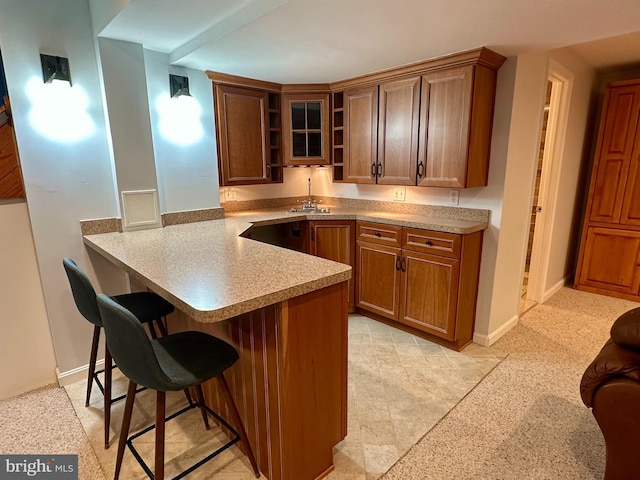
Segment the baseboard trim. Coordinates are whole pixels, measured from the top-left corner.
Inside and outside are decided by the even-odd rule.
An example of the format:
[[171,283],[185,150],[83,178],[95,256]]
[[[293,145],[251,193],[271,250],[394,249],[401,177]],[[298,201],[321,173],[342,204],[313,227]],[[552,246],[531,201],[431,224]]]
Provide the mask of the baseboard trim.
[[568,276],[566,277],[565,277],[554,285],[544,293],[542,299],[542,303],[545,303],[547,301],[554,295],[559,291],[566,285],[568,284],[569,276]]
[[[63,387],[87,378],[89,365],[88,364],[83,366],[70,370],[62,372],[56,367],[56,373],[59,385]],[[104,359],[96,361],[96,370],[100,370],[104,368]]]
[[518,323],[519,317],[515,315],[497,329],[489,334],[488,335],[476,333],[474,333],[473,338],[473,342],[484,346],[488,347],[492,345],[503,336],[510,330],[515,327]]

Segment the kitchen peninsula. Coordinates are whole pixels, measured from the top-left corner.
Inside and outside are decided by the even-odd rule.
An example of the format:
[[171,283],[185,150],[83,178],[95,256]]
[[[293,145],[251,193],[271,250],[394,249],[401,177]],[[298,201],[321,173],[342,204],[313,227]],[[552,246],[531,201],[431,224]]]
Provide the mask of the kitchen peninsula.
[[[210,332],[232,343],[240,352],[240,361],[231,369],[229,381],[262,473],[271,480],[313,480],[323,478],[333,469],[333,447],[345,437],[347,429],[347,296],[352,267],[243,237],[250,235],[252,227],[320,219],[367,220],[398,227],[419,227],[462,235],[481,235],[487,224],[487,219],[451,218],[381,212],[367,212],[344,208],[332,208],[330,214],[291,213],[283,209],[236,213],[223,219],[134,232],[87,235],[83,239],[87,246],[126,271],[133,279],[172,302],[184,315],[170,325]],[[205,385],[206,398],[214,409],[221,407],[215,384]]]

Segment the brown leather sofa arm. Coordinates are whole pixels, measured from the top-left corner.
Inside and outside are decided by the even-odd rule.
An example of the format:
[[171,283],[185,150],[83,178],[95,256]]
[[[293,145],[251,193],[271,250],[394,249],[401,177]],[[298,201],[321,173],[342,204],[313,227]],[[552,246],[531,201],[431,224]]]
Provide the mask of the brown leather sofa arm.
[[596,391],[592,412],[604,436],[606,445],[606,459],[605,480],[627,480],[640,478],[640,429],[640,382],[624,378],[614,378],[601,384]]
[[[584,404],[588,407],[594,407],[594,397],[597,391],[602,388],[601,384],[616,379],[626,379],[637,382],[640,389],[640,352],[621,347],[611,340],[609,340],[586,370],[583,375],[580,386],[581,397]],[[636,404],[637,409],[640,404]]]

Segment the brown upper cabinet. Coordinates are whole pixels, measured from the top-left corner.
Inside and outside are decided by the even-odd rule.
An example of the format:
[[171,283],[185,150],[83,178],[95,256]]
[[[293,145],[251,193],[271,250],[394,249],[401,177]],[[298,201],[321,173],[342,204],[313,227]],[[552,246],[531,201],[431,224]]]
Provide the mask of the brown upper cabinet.
[[334,90],[345,89],[333,96],[342,95],[345,104],[337,109],[334,101],[334,118],[343,116],[342,163],[334,162],[334,181],[340,182],[463,188],[485,186],[487,182],[497,71],[506,58],[486,49],[472,51],[332,84]]
[[415,185],[417,168],[416,157],[418,149],[420,90],[420,77],[411,77],[409,78],[381,83],[379,87],[378,128],[378,152],[376,174],[376,180],[377,184],[398,185]]
[[343,132],[344,166],[344,181],[351,183],[375,183],[377,155],[378,89],[376,85],[344,91],[344,128]]
[[336,165],[340,178],[333,178],[337,181],[362,184],[415,185],[416,179],[420,94],[420,77],[416,77],[346,90],[342,93],[344,104],[343,112],[344,124],[342,130],[343,166]]
[[301,92],[297,93],[282,93],[283,142],[284,165],[329,165],[331,161],[329,121],[330,112],[329,93],[314,93]]
[[282,166],[333,164],[334,182],[461,188],[484,186],[487,181],[497,73],[505,58],[491,50],[482,48],[328,84],[283,85],[207,71],[214,84],[217,138],[221,185],[234,185],[282,182]]
[[[248,87],[222,81],[217,82],[218,77],[212,78],[213,72],[207,72],[214,82],[214,91],[215,113],[220,185],[224,186],[275,183],[282,182],[282,168],[280,114],[280,92],[267,90],[259,81]],[[240,77],[224,76],[225,80]]]

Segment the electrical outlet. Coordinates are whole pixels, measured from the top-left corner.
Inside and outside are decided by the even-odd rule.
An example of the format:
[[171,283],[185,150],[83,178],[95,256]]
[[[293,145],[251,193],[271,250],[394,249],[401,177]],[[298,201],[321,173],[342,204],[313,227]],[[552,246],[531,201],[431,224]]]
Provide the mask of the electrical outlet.
[[459,190],[453,190],[453,189],[449,191],[449,204],[452,205],[458,205],[459,203]]
[[393,201],[404,202],[405,202],[406,194],[406,188],[404,187],[394,187],[393,194]]
[[225,192],[225,200],[228,201],[236,201],[237,199],[237,195],[235,190],[230,189],[226,189]]

